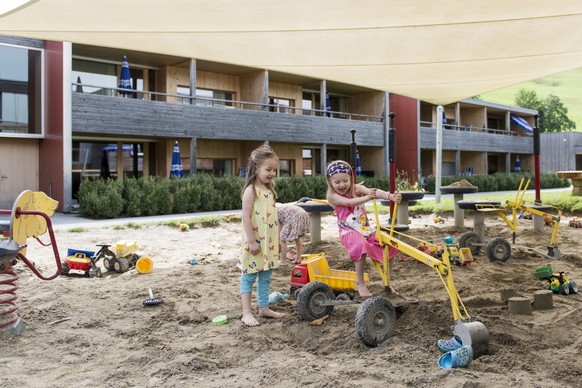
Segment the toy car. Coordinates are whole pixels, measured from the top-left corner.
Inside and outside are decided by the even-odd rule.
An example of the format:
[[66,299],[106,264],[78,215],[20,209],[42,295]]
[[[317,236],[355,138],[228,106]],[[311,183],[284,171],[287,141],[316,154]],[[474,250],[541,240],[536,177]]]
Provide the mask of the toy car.
[[95,252],[91,251],[81,250],[69,248],[67,252],[67,257],[65,261],[62,265],[61,274],[64,275],[69,275],[71,271],[82,271],[86,277],[101,277],[101,270],[96,264],[94,260]]

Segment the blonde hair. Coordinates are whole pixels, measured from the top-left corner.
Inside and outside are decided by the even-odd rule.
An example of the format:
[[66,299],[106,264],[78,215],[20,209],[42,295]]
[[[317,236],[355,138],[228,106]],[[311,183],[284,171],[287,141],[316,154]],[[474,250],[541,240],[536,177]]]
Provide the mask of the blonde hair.
[[[326,199],[333,207],[332,194],[336,192],[333,188],[331,181],[331,178],[339,172],[344,172],[346,166],[349,177],[350,181],[350,188],[349,192],[353,199],[356,197],[354,184],[353,177],[353,172],[352,168],[348,162],[341,160],[337,160],[328,164],[326,171],[327,192]],[[339,166],[339,171],[337,171]],[[333,171],[336,170],[336,172]]]
[[[257,169],[261,167],[268,159],[276,159],[278,164],[279,159],[276,153],[267,145],[263,145],[252,151],[247,164],[247,173],[241,194],[241,198],[247,187],[251,186],[256,197],[257,194],[255,186],[257,179]],[[278,198],[274,187],[274,181],[270,181],[266,186],[273,194],[274,202]]]

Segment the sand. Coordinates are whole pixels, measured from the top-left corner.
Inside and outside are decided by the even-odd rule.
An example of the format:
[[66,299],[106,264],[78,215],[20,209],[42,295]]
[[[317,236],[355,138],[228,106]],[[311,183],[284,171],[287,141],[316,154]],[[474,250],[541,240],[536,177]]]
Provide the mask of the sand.
[[[55,234],[62,257],[69,248],[94,250],[96,245],[126,239],[138,241],[141,255],[152,258],[155,268],[145,275],[133,269],[121,274],[105,272],[103,277],[61,276],[51,281],[41,281],[21,262],[15,267],[19,277],[19,316],[27,323],[23,335],[0,334],[0,353],[3,365],[2,387],[253,387],[266,386],[289,387],[303,386],[324,387],[534,387],[579,386],[582,376],[582,295],[553,295],[553,310],[534,310],[532,315],[512,315],[500,297],[501,289],[512,289],[527,299],[548,285],[532,276],[535,269],[550,264],[555,272],[564,271],[570,278],[582,284],[581,229],[570,228],[564,220],[557,235],[562,256],[559,260],[545,258],[524,249],[514,249],[507,263],[490,262],[482,251],[469,266],[454,266],[456,286],[471,316],[485,325],[491,334],[488,351],[465,368],[441,369],[437,362],[442,353],[435,344],[439,338],[450,338],[453,319],[447,295],[435,270],[408,257],[396,258],[393,284],[403,298],[419,300],[399,308],[393,337],[373,348],[360,341],[354,325],[358,305],[336,307],[322,326],[311,326],[300,318],[293,298],[277,302],[272,309],[287,314],[280,320],[259,318],[260,327],[248,328],[241,323],[241,305],[238,293],[239,272],[234,264],[239,252],[240,223],[223,223],[219,227],[197,228],[183,233],[169,226],[151,225],[138,228],[90,228],[81,232],[60,231]],[[305,245],[306,252],[325,252],[333,269],[354,269],[338,239],[334,217],[323,216],[322,242]],[[452,215],[442,224],[435,224],[431,216],[413,219],[409,235],[440,242],[448,234],[456,238],[472,228],[467,216],[465,230],[455,229]],[[543,233],[534,231],[531,219],[518,221],[517,244],[545,252],[551,236],[549,227]],[[56,271],[51,251],[30,239],[27,255],[45,275]],[[270,291],[289,292],[291,264],[275,270]],[[486,217],[485,238],[510,237],[510,229],[496,217]],[[370,289],[376,296],[383,293],[383,283],[373,266],[369,265]],[[149,287],[164,303],[145,307]],[[221,326],[211,325],[212,318],[226,314],[230,322]],[[194,257],[199,264],[189,264]],[[252,302],[257,313],[255,295]]]

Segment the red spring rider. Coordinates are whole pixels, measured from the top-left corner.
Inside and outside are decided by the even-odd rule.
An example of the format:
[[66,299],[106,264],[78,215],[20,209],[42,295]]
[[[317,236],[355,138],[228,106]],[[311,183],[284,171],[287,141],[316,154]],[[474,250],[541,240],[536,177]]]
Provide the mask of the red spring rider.
[[[59,203],[42,192],[33,192],[28,190],[21,193],[15,202],[12,210],[0,210],[0,214],[9,214],[11,220],[7,223],[0,220],[0,226],[4,231],[8,226],[9,234],[8,239],[0,240],[0,329],[13,334],[20,334],[24,331],[25,325],[21,318],[17,315],[18,305],[17,306],[18,276],[14,271],[13,266],[17,264],[19,259],[23,262],[42,280],[51,280],[59,276],[61,271],[61,264],[50,218],[53,214]],[[42,246],[52,246],[57,268],[56,273],[48,277],[43,276],[26,257],[26,242],[28,237],[34,237]],[[51,241],[45,244],[38,238],[48,231]]]

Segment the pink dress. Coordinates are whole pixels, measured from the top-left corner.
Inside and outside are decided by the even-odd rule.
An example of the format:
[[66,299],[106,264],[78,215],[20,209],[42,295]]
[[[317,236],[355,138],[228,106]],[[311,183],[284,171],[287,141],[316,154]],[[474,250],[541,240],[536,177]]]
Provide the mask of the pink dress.
[[[375,230],[370,227],[364,204],[353,207],[339,206],[335,206],[335,211],[338,219],[339,235],[342,243],[346,249],[352,261],[357,262],[361,260],[364,254],[377,261],[383,261],[383,249],[379,246],[379,242],[375,235]],[[389,246],[389,257],[391,261],[393,256],[399,251],[395,248]],[[346,198],[352,198],[348,195],[342,195]]]

